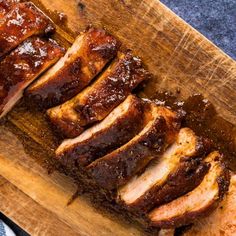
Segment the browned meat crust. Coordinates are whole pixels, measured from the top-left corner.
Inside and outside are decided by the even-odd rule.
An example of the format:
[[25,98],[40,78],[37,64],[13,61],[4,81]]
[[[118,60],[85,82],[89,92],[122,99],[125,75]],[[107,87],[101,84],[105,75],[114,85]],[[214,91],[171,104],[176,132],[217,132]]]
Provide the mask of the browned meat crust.
[[[171,144],[167,142],[174,142],[174,140],[168,138],[169,129],[176,133],[175,135],[171,134],[171,137],[177,136],[177,132],[178,127],[176,123],[174,123],[175,129],[171,126],[170,128],[166,117],[174,117],[170,119],[174,119],[178,115],[165,108],[150,104],[151,112],[147,110],[148,116],[146,119],[146,125],[141,132],[137,135],[131,140],[120,148],[95,161],[87,167],[87,169],[92,178],[97,182],[97,184],[106,189],[114,189],[121,185],[125,184],[128,180],[138,172],[142,170],[147,164],[152,159],[162,152],[165,147],[169,144]],[[150,113],[152,117],[150,119]]]
[[150,221],[150,224],[156,227],[167,228],[177,227],[191,223],[195,221],[200,217],[207,215],[214,209],[216,208],[226,192],[228,191],[229,181],[229,172],[225,167],[220,160],[221,158],[219,152],[213,152],[207,157],[206,162],[210,163],[211,167],[201,183],[198,187],[189,193],[171,202],[161,206],[157,208],[150,212],[148,216]]
[[141,129],[143,125],[143,104],[142,100],[132,95],[131,95],[126,98],[126,100],[113,110],[104,120],[99,123],[88,129],[78,137],[74,139],[65,140],[59,147],[56,151],[56,159],[58,160],[65,166],[72,169],[78,166],[86,166],[98,158],[103,156],[108,153],[114,150],[127,142],[137,134]]
[[54,28],[50,20],[37,8],[30,2],[22,3],[15,4],[11,10],[4,16],[0,23],[0,57],[2,56],[14,48],[22,42],[27,38],[33,35],[39,34],[48,33],[54,30]]
[[118,60],[111,65],[95,83],[88,87],[72,99],[62,105],[48,110],[48,115],[52,123],[57,126],[62,133],[69,137],[76,137],[83,131],[85,127],[103,119],[118,105],[125,99],[138,84],[149,77],[148,72],[144,69],[141,61],[139,58],[135,57],[129,52],[119,54]]
[[71,48],[67,52],[65,56],[56,64],[43,76],[28,88],[26,94],[30,99],[34,99],[41,106],[48,108],[58,105],[70,99],[76,95],[89,84],[92,79],[98,74],[107,63],[111,59],[116,55],[120,44],[115,38],[102,29],[90,28],[88,31],[78,36]]
[[21,97],[24,89],[38,76],[45,70],[59,59],[63,54],[63,50],[55,41],[51,40],[44,40],[36,37],[28,39],[22,43],[19,47],[12,51],[10,55],[6,56],[4,60],[0,64],[0,117],[4,116],[13,106]]
[[201,159],[210,150],[210,144],[208,140],[205,140],[196,136],[193,131],[187,128],[182,128],[175,143],[168,148],[163,154],[162,156],[152,162],[140,176],[135,176],[125,185],[118,190],[118,202],[121,201],[130,210],[135,211],[138,213],[144,214],[149,211],[154,207],[170,201],[190,191],[200,184],[204,176],[208,170],[208,165],[205,163],[201,163]]

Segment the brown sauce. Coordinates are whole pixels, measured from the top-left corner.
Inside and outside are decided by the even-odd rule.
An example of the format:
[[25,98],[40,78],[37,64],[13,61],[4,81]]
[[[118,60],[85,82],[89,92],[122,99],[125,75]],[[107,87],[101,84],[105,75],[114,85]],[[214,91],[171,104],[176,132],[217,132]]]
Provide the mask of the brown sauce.
[[235,172],[236,172],[236,126],[232,124],[225,120],[217,114],[213,104],[212,104],[200,94],[191,95],[187,100],[181,101],[178,97],[180,90],[176,94],[172,94],[168,92],[158,92],[150,99],[159,105],[164,105],[169,107],[175,110],[183,109],[186,113],[185,117],[182,124],[184,126],[189,127],[194,130],[197,135],[207,137],[213,141],[213,148],[219,150],[223,155],[228,168]]

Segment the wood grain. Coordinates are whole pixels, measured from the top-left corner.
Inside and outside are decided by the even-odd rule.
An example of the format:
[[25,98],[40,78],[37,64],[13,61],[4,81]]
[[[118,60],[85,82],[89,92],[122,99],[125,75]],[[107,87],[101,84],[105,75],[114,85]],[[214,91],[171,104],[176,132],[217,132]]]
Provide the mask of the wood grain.
[[[25,151],[26,143],[22,144],[22,141],[13,134],[5,127],[0,127],[0,173],[4,178],[8,180],[19,189],[44,208],[56,215],[59,216],[62,221],[70,225],[80,235],[116,235],[143,235],[143,232],[140,231],[133,226],[120,222],[118,219],[112,220],[112,216],[98,212],[88,201],[82,197],[77,198],[71,205],[67,206],[68,201],[77,189],[72,180],[56,172],[50,175],[49,176],[46,169],[41,166],[38,162],[31,158]],[[42,225],[47,222],[42,221]]]
[[[97,1],[75,0],[66,1],[62,0],[32,0],[57,22],[55,11],[65,13],[68,17],[67,26],[63,25],[57,26],[57,32],[54,37],[67,47],[72,43],[75,36],[90,24],[95,26],[104,27],[122,41],[123,47],[130,48],[143,59],[149,70],[153,73],[154,77],[147,85],[141,95],[148,98],[160,90],[175,92],[180,89],[180,99],[196,93],[201,93],[213,103],[222,117],[235,125],[236,121],[236,63],[195,30],[188,25],[157,0],[103,0]],[[67,202],[76,189],[71,179],[56,172],[49,176],[42,163],[50,159],[59,139],[54,136],[52,131],[44,117],[40,112],[30,110],[22,102],[9,114],[8,119],[14,126],[4,125],[0,126],[0,173],[5,179],[0,178],[0,198],[3,211],[18,222],[24,228],[33,235],[62,235],[63,229],[74,235],[145,235],[135,225],[131,225],[117,219],[107,213],[96,210],[87,199],[80,197],[71,205],[67,207]],[[21,208],[15,212],[13,204],[17,202]],[[25,220],[23,220],[24,207],[28,209]],[[61,224],[61,228],[54,226]],[[32,220],[29,214],[33,214]]]
[[0,211],[7,216],[21,227],[25,229],[30,235],[58,235],[58,231],[62,235],[75,236],[79,234],[68,225],[62,221],[54,214],[44,208],[18,189],[18,188],[11,184],[4,178],[0,177]]

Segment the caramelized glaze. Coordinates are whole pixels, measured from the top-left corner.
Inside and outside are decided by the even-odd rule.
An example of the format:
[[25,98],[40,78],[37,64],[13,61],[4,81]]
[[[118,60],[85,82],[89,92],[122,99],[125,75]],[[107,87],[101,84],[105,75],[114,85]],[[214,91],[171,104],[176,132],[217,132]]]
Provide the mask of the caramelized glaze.
[[49,19],[37,8],[33,4],[29,2],[24,2],[26,3],[21,3],[15,4],[11,10],[4,16],[0,23],[0,57],[2,56],[14,48],[27,38],[33,35],[40,34],[48,33],[53,31],[54,27]]
[[27,97],[34,100],[43,107],[49,108],[60,104],[70,99],[79,93],[83,88],[87,86],[90,82],[103,68],[109,60],[113,58],[116,54],[120,44],[115,38],[102,29],[89,28],[89,30],[79,35],[71,47],[63,58],[43,76],[30,87],[29,88],[26,93]]
[[36,38],[31,38],[25,41],[18,47],[12,51],[10,55],[6,56],[4,60],[0,62],[0,117],[6,114],[15,103],[20,99],[24,89],[42,72],[60,58],[62,54],[63,50],[55,41],[51,40],[46,40],[35,37]]
[[151,102],[150,107],[144,111],[145,121],[142,130],[128,142],[116,150],[93,162],[86,169],[96,183],[103,188],[111,190],[116,188],[126,183],[136,174],[143,170],[149,162],[163,152],[167,146],[174,142],[179,130],[180,123],[177,114],[165,108],[157,106]]
[[21,0],[0,0],[0,19],[2,19],[5,14],[10,11],[13,6]]
[[131,95],[126,98],[127,99],[112,111],[104,120],[88,129],[82,134],[74,139],[69,139],[65,140],[61,144],[56,151],[56,159],[61,162],[65,166],[75,168],[76,166],[83,167],[88,165],[97,159],[105,155],[118,148],[126,143],[131,139],[141,130],[143,123],[143,101],[135,96]]
[[127,54],[120,53],[118,59],[93,83],[76,96],[62,105],[49,109],[47,112],[52,123],[58,127],[65,136],[72,137],[78,136],[87,126],[103,119],[131,93],[141,82],[149,78],[149,74],[143,67],[142,61],[138,57],[134,57],[130,52],[125,53]]

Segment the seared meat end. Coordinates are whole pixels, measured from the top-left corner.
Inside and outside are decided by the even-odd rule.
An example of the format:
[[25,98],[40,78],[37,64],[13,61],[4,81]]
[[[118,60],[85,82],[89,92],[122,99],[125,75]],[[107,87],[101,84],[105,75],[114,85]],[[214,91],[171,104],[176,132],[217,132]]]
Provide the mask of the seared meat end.
[[120,53],[117,61],[112,64],[93,84],[85,89],[75,97],[62,105],[49,109],[47,113],[52,123],[67,136],[72,138],[78,136],[87,126],[104,119],[108,114],[126,98],[137,85],[148,77],[147,71],[143,68],[141,60],[128,52],[127,54]]
[[154,209],[154,210],[149,213],[148,217],[150,221],[150,224],[156,227],[166,228],[177,227],[191,223],[195,221],[200,217],[207,215],[214,209],[216,208],[226,192],[227,192],[229,184],[229,175],[228,171],[225,167],[220,160],[221,158],[220,154],[216,151],[209,154],[205,161],[211,165],[209,171],[205,176],[203,180],[199,186],[192,191],[181,197],[171,202]]
[[44,71],[58,60],[63,54],[63,50],[55,41],[51,40],[46,40],[35,37],[36,38],[31,38],[25,41],[18,47],[9,54],[4,60],[0,62],[0,118],[4,116],[14,105],[22,96],[24,89],[37,77]]
[[105,31],[106,30],[90,28],[88,31],[78,36],[71,48],[67,51],[66,55],[62,58],[44,75],[27,89],[26,94],[28,98],[34,100],[43,107],[46,108],[52,107],[60,104],[70,99],[76,95],[91,82],[92,79],[100,72],[110,59],[116,56],[120,43],[112,36]]
[[15,4],[12,8],[3,18],[0,23],[0,57],[4,55],[10,51],[17,46],[27,38],[33,35],[48,33],[54,30],[54,26],[53,26],[51,21],[33,4],[29,2],[24,2],[26,3],[21,3]]
[[56,157],[63,165],[73,169],[76,165],[82,167],[89,165],[93,161],[102,156],[114,150],[127,142],[137,134],[141,130],[143,123],[143,105],[142,100],[132,95],[129,95],[126,100],[113,110],[104,120],[88,129],[76,138],[63,141],[56,151]]

